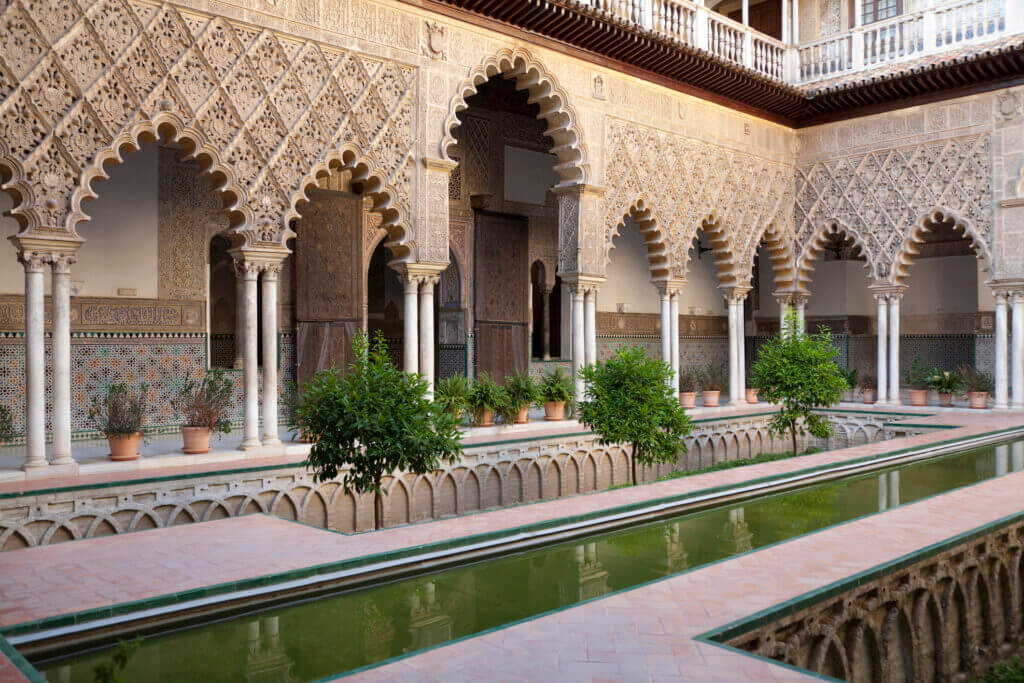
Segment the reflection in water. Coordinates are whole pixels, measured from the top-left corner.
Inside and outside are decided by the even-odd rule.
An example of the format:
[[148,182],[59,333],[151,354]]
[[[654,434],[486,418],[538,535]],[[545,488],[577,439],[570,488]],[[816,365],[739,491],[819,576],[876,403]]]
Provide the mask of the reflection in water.
[[[914,464],[896,471],[858,477],[644,525],[377,586],[269,609],[263,612],[147,638],[128,665],[124,678],[129,681],[307,681],[330,676],[554,610],[810,532],[1012,471],[1024,469],[1023,443]],[[40,665],[51,680],[91,682],[93,666],[111,655],[108,649]]]

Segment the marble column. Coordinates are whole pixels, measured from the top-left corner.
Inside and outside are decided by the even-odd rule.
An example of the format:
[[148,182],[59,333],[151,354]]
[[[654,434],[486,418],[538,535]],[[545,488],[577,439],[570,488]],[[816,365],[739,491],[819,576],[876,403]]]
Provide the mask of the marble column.
[[46,432],[45,347],[44,273],[46,257],[34,252],[21,252],[18,257],[25,269],[25,421],[26,459],[22,469],[29,470],[47,466],[46,453]]
[[586,348],[584,330],[584,294],[582,288],[578,285],[573,285],[571,289],[572,347],[572,362],[573,374],[576,387],[576,402],[580,402],[584,399],[583,392],[584,384],[580,372],[585,363],[585,356]]
[[878,292],[875,296],[877,303],[877,401],[881,404],[887,403],[888,399],[888,305],[888,295]]
[[262,307],[263,373],[262,379],[263,397],[263,446],[280,446],[278,430],[278,298],[280,263],[264,263],[261,270]]
[[544,360],[550,360],[551,336],[550,319],[551,321],[551,302],[550,298],[551,292],[551,288],[542,288],[543,309],[542,318],[542,356]]
[[233,369],[244,369],[244,350],[245,328],[245,288],[244,271],[241,267],[241,263],[236,260],[234,269],[236,286],[235,305],[235,328],[233,338]]
[[738,335],[736,309],[736,302],[730,297],[726,297],[727,306],[729,363],[729,404],[734,406],[740,404],[738,367],[739,358],[738,347]]
[[244,395],[243,438],[240,449],[252,449],[260,446],[259,432],[258,359],[258,304],[257,283],[261,265],[252,262],[242,261],[240,266],[244,283],[243,290],[242,307],[244,314],[243,343],[243,373]]
[[774,295],[779,306],[779,332],[780,336],[785,337],[786,327],[786,318],[791,309],[790,300],[790,294],[776,293]]
[[75,465],[71,453],[71,359],[70,336],[70,276],[71,266],[76,260],[74,256],[69,254],[56,254],[50,258],[52,273],[52,356],[53,370],[52,465]]
[[737,366],[739,375],[739,398],[745,403],[746,397],[745,335],[744,304],[744,299],[737,303],[737,328],[738,334],[737,338],[738,362]]
[[680,292],[674,291],[671,296],[670,304],[671,332],[671,362],[673,383],[677,392],[679,388],[680,366],[680,333],[679,324]]
[[585,364],[590,365],[597,362],[596,334],[596,304],[597,288],[593,286],[589,286],[585,291],[584,296],[584,322],[586,339],[585,350]]
[[419,361],[420,371],[428,383],[428,397],[433,398],[435,379],[434,308],[434,288],[439,279],[437,276],[423,276],[421,282],[419,300]]
[[1011,349],[1012,407],[1016,409],[1024,408],[1024,291],[1014,291],[1012,297],[1012,330]]
[[889,349],[889,358],[888,363],[889,379],[888,384],[889,402],[892,406],[901,404],[900,391],[900,363],[899,359],[900,341],[900,301],[902,293],[898,292],[890,295],[889,300]]
[[404,277],[404,309],[403,370],[408,373],[414,374],[419,372],[418,358],[419,354],[418,331],[418,297],[420,277],[406,273]]
[[[672,340],[671,335],[672,331],[671,316],[671,295],[667,287],[662,286],[660,290],[661,341],[662,360],[671,367],[672,365]],[[669,383],[671,387],[674,379],[670,377]]]
[[995,347],[994,351],[995,379],[994,409],[1005,409],[1009,408],[1008,399],[1008,389],[1007,344],[1008,340],[1007,317],[1007,296],[1005,292],[999,291],[994,293],[995,309]]
[[797,319],[797,326],[799,334],[805,334],[807,330],[806,327],[806,319],[805,315],[806,299],[800,298],[796,301],[795,308]]

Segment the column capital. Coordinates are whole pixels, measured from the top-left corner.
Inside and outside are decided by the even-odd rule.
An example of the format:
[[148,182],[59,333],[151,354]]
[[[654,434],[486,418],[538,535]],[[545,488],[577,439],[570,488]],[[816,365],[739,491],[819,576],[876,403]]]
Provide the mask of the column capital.
[[681,293],[686,284],[686,278],[667,278],[669,279],[659,280],[653,283],[661,295],[669,297],[675,296]]
[[729,287],[721,287],[723,295],[727,303],[732,303],[737,304],[743,302],[752,288],[748,286],[731,286]]
[[990,288],[996,298],[1002,297],[1007,301],[1011,301],[1018,296],[1024,295],[1024,280],[988,280],[986,283]]
[[399,278],[407,287],[414,283],[418,286],[426,281],[436,282],[440,277],[441,273],[448,267],[449,263],[410,263],[404,262],[392,265],[395,271],[399,274]]
[[597,293],[600,287],[606,280],[605,276],[577,273],[572,273],[561,276],[562,281],[569,289],[575,293],[578,291],[581,295],[588,293]]
[[279,273],[283,262],[291,252],[284,247],[267,248],[240,247],[229,251],[235,261],[235,267],[236,277],[241,276],[246,279],[258,277],[261,272],[273,271],[272,277]]
[[[63,239],[59,238],[16,235],[10,238],[18,252],[18,260],[25,266],[26,272],[42,272],[45,265],[50,264],[54,266],[55,272],[70,272],[70,265],[76,261],[75,255],[80,247],[84,240],[78,239]],[[64,267],[69,270],[63,271]]]
[[883,297],[888,301],[897,301],[901,299],[906,289],[906,286],[899,286],[888,284],[871,284],[868,288],[871,292],[873,297],[878,301]]
[[771,294],[781,307],[794,306],[806,303],[809,298],[809,294],[805,292],[795,291],[776,291]]

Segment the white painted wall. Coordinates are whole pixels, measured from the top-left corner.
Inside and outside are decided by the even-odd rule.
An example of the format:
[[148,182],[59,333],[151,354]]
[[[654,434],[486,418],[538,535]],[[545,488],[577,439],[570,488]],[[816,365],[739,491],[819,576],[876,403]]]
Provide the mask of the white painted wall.
[[819,261],[815,262],[809,287],[810,296],[808,300],[806,315],[811,316],[873,315],[875,311],[874,301],[868,288],[870,284],[863,261]]
[[951,256],[922,259],[912,264],[908,271],[907,288],[902,303],[901,312],[908,315],[918,315],[952,313],[972,313],[977,311],[979,302],[978,277],[978,259],[973,256]]
[[758,307],[756,311],[756,316],[768,317],[772,316],[777,317],[780,312],[778,303],[773,295],[775,291],[774,272],[768,249],[761,245],[758,249],[759,276],[758,280],[759,294]]
[[691,249],[686,284],[682,291],[680,302],[680,314],[685,315],[726,315],[726,310],[724,298],[719,286],[714,253],[710,251],[704,252],[698,259],[698,251],[696,245]]
[[546,193],[559,181],[553,167],[557,162],[557,157],[550,154],[512,146],[505,146],[504,157],[504,200],[542,205],[546,203]]
[[649,263],[642,237],[632,220],[627,219],[619,234],[613,241],[613,247],[610,253],[611,259],[606,271],[607,279],[598,292],[597,311],[616,312],[619,304],[626,304],[628,313],[660,313],[660,294],[651,281]]
[[[93,184],[99,198],[85,204],[84,210],[92,219],[78,225],[79,234],[86,240],[78,253],[78,262],[72,267],[71,280],[79,285],[77,295],[113,297],[119,288],[135,289],[138,298],[157,298],[158,291],[158,146],[151,144],[128,156],[123,164],[107,169],[111,179]],[[17,233],[17,225],[11,218],[0,218],[0,238],[8,245],[0,248],[0,294],[24,294],[24,269],[16,262],[16,251],[6,238]],[[0,193],[0,212],[11,209],[11,201],[7,193]]]

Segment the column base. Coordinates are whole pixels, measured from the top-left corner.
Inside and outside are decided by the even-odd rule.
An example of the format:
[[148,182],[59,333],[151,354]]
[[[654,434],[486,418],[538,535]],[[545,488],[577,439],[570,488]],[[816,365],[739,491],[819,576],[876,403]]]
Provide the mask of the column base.
[[27,466],[23,467],[27,479],[35,479],[48,478],[60,476],[76,476],[79,472],[79,464],[72,459],[71,462],[47,464],[45,463],[41,466]]
[[283,443],[279,438],[275,436],[271,438],[265,436],[263,440],[261,445],[265,447],[272,446],[279,446]]
[[744,407],[748,405],[745,399],[741,399],[737,398],[738,399],[731,399],[727,405],[735,408]]
[[1004,412],[1012,410],[1008,404],[995,404],[991,410]]
[[33,472],[45,471],[49,469],[49,464],[44,458],[42,461],[32,462],[26,461],[21,468],[28,476],[28,473]]
[[244,439],[240,445],[238,450],[252,450],[261,447],[261,442],[257,439]]

